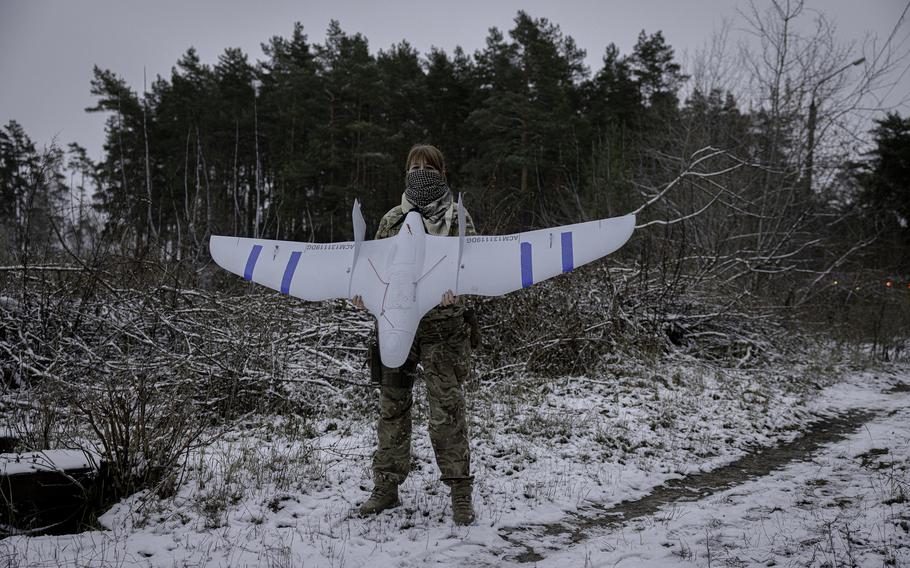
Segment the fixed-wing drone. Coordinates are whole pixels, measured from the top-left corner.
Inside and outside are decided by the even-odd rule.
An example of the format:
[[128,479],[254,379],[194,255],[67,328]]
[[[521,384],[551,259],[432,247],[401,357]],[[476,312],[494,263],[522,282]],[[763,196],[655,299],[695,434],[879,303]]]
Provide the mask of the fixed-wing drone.
[[366,225],[356,199],[353,209],[354,242],[309,243],[221,236],[211,236],[210,251],[213,259],[221,267],[248,280],[296,297],[311,301],[361,296],[365,307],[378,321],[380,356],[384,365],[393,368],[401,366],[406,360],[421,318],[439,302],[444,292],[490,296],[502,295],[569,271],[613,252],[627,242],[635,227],[635,214],[508,235],[490,236],[465,236],[464,208],[459,194],[457,207],[459,235],[455,237],[427,235],[421,215],[415,211],[407,213],[397,237],[364,241]]

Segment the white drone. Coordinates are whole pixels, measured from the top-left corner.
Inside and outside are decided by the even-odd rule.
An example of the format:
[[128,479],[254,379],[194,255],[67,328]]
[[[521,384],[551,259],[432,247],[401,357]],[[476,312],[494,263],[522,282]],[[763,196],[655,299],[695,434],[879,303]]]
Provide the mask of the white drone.
[[377,318],[381,360],[386,367],[395,368],[405,363],[421,318],[439,303],[444,292],[490,296],[502,295],[555,276],[614,252],[627,242],[635,227],[635,214],[551,228],[500,236],[465,236],[464,208],[458,195],[458,237],[427,235],[420,213],[413,211],[408,213],[397,236],[393,238],[364,241],[366,225],[356,199],[353,208],[354,242],[309,243],[221,236],[211,236],[210,251],[213,259],[221,267],[248,280],[299,298],[312,301],[361,296],[365,307]]

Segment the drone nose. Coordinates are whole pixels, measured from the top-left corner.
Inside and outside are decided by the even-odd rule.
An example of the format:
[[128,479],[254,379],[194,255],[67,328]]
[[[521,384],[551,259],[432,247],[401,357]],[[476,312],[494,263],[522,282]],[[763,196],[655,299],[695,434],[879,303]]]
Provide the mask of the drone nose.
[[387,331],[380,339],[380,352],[383,365],[390,368],[397,368],[404,364],[407,358],[410,347],[410,342],[405,342],[406,334],[394,331]]

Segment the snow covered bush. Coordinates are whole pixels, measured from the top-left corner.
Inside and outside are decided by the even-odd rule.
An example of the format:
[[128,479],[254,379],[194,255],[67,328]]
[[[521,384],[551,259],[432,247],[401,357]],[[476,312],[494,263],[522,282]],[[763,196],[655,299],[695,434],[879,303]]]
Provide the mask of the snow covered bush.
[[285,334],[275,309],[261,305],[269,300],[247,295],[225,296],[180,287],[173,275],[179,267],[147,262],[132,263],[111,257],[100,265],[77,270],[24,269],[18,274],[6,275],[6,298],[0,305],[0,355],[9,380],[4,383],[0,399],[9,428],[20,437],[23,449],[89,448],[103,459],[102,473],[111,496],[121,496],[162,481],[172,481],[180,457],[202,440],[203,432],[213,436],[224,421],[252,411],[269,411],[286,402],[283,387],[274,380],[283,374],[285,352],[277,339]]

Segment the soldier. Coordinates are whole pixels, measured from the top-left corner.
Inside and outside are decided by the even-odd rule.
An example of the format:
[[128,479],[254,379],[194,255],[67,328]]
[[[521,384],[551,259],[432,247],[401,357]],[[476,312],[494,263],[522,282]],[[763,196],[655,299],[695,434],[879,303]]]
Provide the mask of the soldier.
[[[381,366],[380,389],[380,416],[377,427],[378,445],[372,464],[374,487],[369,498],[359,509],[362,517],[399,505],[398,487],[408,475],[410,466],[412,388],[418,361],[422,361],[430,411],[429,432],[442,482],[450,487],[454,522],[461,525],[471,524],[475,518],[472,502],[473,477],[470,473],[470,455],[463,385],[469,374],[472,347],[476,347],[477,328],[472,311],[466,309],[464,299],[449,290],[443,294],[440,304],[427,313],[421,321],[407,361],[397,369]],[[406,161],[406,188],[400,203],[382,217],[375,239],[394,236],[407,213],[414,209],[421,213],[428,235],[458,236],[458,220],[456,204],[446,182],[444,156],[435,146],[418,144],[411,148]],[[476,235],[471,217],[465,213],[466,235]],[[363,308],[362,298],[356,296],[352,299],[355,306]]]

